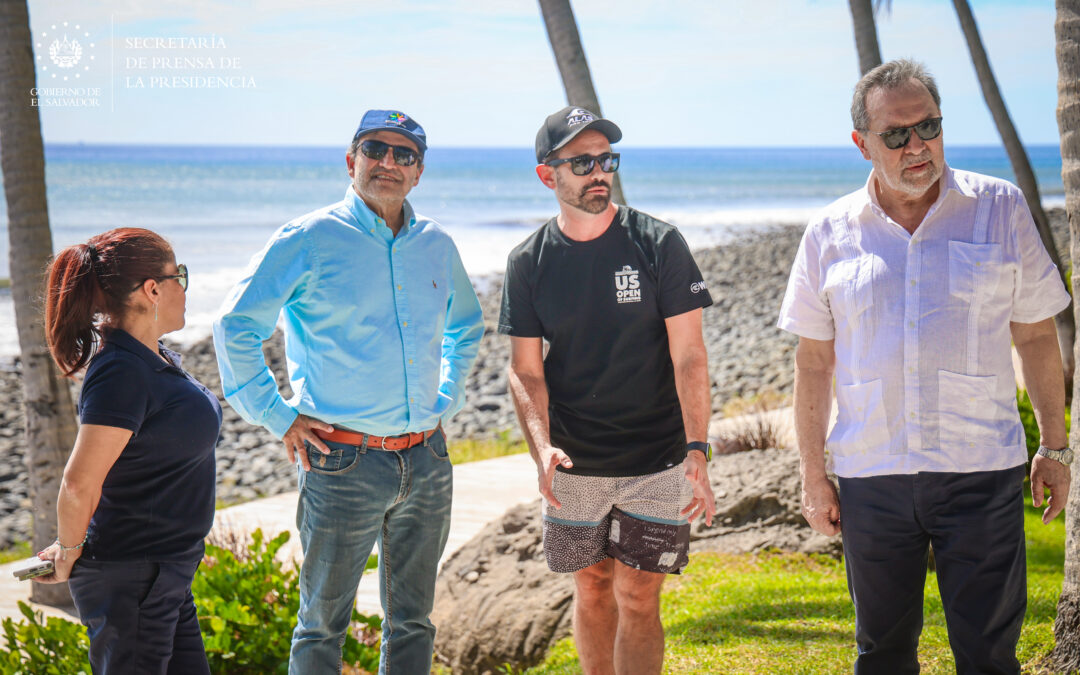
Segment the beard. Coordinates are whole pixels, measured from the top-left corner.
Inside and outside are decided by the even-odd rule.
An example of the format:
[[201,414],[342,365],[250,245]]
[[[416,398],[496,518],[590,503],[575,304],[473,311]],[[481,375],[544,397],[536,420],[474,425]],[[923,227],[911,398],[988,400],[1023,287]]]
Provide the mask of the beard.
[[[568,186],[560,185],[559,196],[561,200],[567,204],[592,215],[603,213],[607,209],[611,201],[609,184],[603,181],[595,181],[583,187],[578,193],[571,193]],[[603,194],[590,194],[589,190],[601,186],[607,188]]]
[[[942,167],[936,162],[930,152],[924,154],[906,161],[900,171],[894,184],[889,187],[917,197],[922,195],[936,183],[943,173]],[[905,173],[906,168],[926,162],[929,163],[928,169],[919,176],[912,176]]]

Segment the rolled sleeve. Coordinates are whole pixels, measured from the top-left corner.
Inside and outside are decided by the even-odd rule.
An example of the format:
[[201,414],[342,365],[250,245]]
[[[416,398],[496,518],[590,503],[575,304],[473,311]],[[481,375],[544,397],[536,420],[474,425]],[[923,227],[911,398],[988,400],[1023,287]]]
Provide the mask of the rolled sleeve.
[[777,327],[802,337],[818,340],[832,340],[835,335],[835,326],[832,314],[822,287],[820,248],[813,236],[813,229],[811,225],[804,234],[792,266],[786,291],[781,307]]
[[1070,297],[1061,281],[1060,275],[1041,239],[1026,203],[1021,195],[1012,215],[1012,226],[1019,254],[1019,263],[1014,291],[1010,321],[1018,323],[1035,323],[1056,315],[1070,305]]

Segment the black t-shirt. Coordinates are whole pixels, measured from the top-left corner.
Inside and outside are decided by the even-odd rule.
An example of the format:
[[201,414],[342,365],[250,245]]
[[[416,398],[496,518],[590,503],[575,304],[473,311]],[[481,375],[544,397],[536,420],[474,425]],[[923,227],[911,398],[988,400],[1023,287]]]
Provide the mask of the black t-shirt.
[[553,445],[564,450],[575,464],[570,473],[611,476],[645,475],[672,466],[685,458],[685,435],[664,319],[713,304],[700,273],[682,236],[673,226],[621,205],[612,223],[600,237],[586,242],[567,239],[553,218],[510,253],[504,283],[499,331],[515,337],[543,337],[551,344],[543,364],[549,396],[550,433]]
[[172,366],[126,332],[115,328],[107,333],[105,345],[89,364],[80,396],[79,409],[81,423],[117,427],[133,431],[133,435],[106,476],[98,505],[92,517],[83,556],[93,560],[118,561],[183,562],[202,558],[204,550],[203,540],[212,526],[215,506],[215,448],[221,425],[221,409],[216,396],[181,368],[179,355],[158,345]]

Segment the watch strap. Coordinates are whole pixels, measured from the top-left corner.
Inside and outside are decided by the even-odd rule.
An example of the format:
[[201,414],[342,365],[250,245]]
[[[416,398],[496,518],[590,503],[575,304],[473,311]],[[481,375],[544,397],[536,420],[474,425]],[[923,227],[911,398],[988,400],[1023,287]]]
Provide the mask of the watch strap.
[[1037,454],[1062,463],[1067,466],[1071,464],[1073,460],[1073,453],[1070,447],[1067,447],[1055,450],[1040,445]]
[[696,442],[687,442],[686,447],[687,451],[693,450],[697,450],[701,452],[705,455],[707,461],[711,461],[712,457],[711,443],[695,441]]

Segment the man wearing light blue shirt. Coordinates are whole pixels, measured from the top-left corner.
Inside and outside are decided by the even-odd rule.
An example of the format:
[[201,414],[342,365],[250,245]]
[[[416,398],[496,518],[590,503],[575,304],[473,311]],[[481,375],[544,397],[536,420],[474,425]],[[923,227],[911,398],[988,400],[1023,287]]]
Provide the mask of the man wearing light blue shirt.
[[[429,673],[435,628],[430,621],[438,563],[449,531],[452,474],[441,424],[464,406],[464,386],[484,331],[480,306],[451,238],[433,221],[415,214],[405,197],[422,175],[427,136],[415,121],[398,111],[370,110],[364,115],[345,159],[352,182],[343,200],[287,223],[252,260],[244,276],[228,296],[213,330],[225,398],[247,421],[263,426],[282,439],[291,463],[299,456],[297,521],[304,553],[300,579],[301,598],[290,658],[290,674],[339,673],[342,647],[352,612],[357,585],[375,543],[379,543],[380,594],[384,612],[380,673]],[[280,313],[283,317],[288,370],[294,397],[285,401],[263,359],[260,343],[271,336]]]

